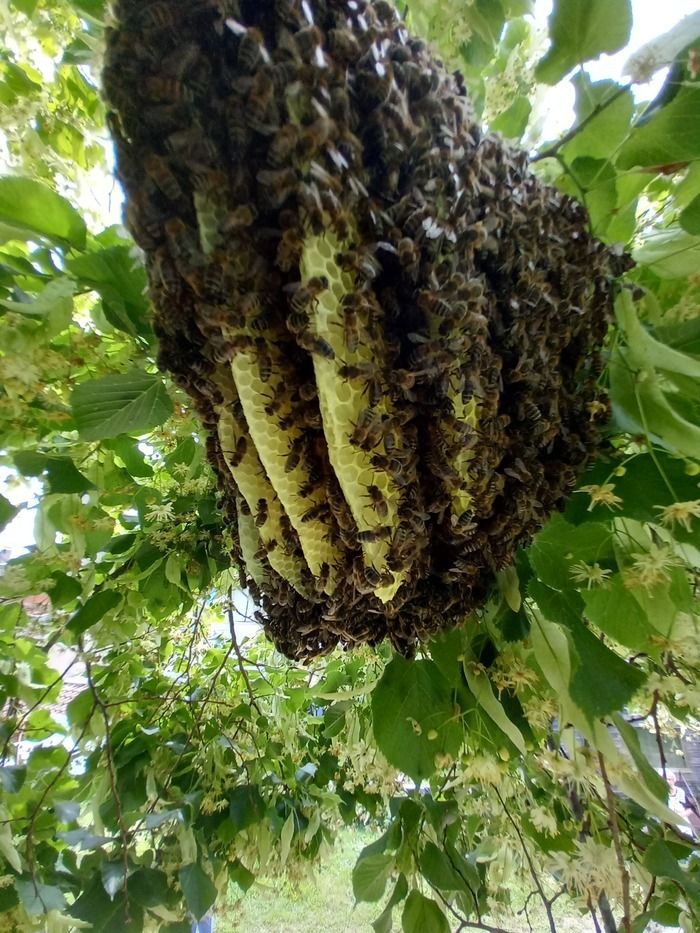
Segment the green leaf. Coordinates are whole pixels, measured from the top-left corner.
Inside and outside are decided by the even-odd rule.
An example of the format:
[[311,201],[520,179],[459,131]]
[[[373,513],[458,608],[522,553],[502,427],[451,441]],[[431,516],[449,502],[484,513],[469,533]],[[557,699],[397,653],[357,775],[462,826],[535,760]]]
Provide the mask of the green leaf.
[[66,907],[66,902],[62,891],[57,887],[48,885],[32,880],[17,880],[14,885],[20,900],[26,911],[32,915],[38,915],[46,913],[52,910],[64,911]]
[[123,597],[114,590],[102,590],[92,595],[71,618],[66,626],[67,630],[71,632],[77,637],[101,620],[108,612],[121,603]]
[[622,738],[633,760],[649,789],[656,796],[665,803],[668,795],[668,786],[666,782],[649,763],[648,759],[641,747],[639,735],[636,729],[617,713],[613,713],[612,719]]
[[673,855],[668,845],[661,840],[656,839],[649,847],[644,854],[642,862],[644,866],[652,875],[669,878],[677,882],[681,887],[695,898],[700,898],[700,883],[692,879],[689,873],[683,870]]
[[0,494],[0,532],[6,527],[19,511],[19,508],[15,506],[6,498]]
[[241,831],[258,822],[265,816],[265,804],[257,787],[250,785],[239,785],[233,789],[230,795],[230,818],[237,832]]
[[[528,558],[533,569],[538,578],[549,587],[561,590],[573,588],[574,584],[571,570],[574,564],[582,561],[588,564],[600,563],[612,556],[612,535],[609,527],[599,522],[588,522],[577,527],[570,524],[559,514],[555,513],[545,527],[537,534],[528,553]],[[587,503],[582,493],[576,493],[573,498],[580,497],[582,501]],[[609,517],[610,513],[606,512],[605,518]]]
[[535,73],[537,80],[549,84],[555,84],[576,66],[586,61],[598,58],[601,54],[615,52],[624,46],[629,39],[632,22],[631,6],[629,0],[555,0],[553,11],[549,18],[550,49],[537,65]]
[[165,904],[172,899],[172,891],[169,886],[167,874],[157,869],[142,867],[129,876],[128,883],[128,889],[129,897],[144,908],[150,908]]
[[671,101],[659,109],[649,121],[633,129],[627,141],[618,152],[617,166],[624,170],[637,166],[661,168],[700,158],[700,87],[686,82]]
[[75,903],[69,909],[70,915],[91,924],[91,933],[142,933],[144,926],[143,909],[132,899],[126,900],[123,890],[118,892],[112,900],[103,887],[101,874],[97,871],[93,876],[91,883],[84,884],[82,892]]
[[360,856],[354,866],[352,873],[352,884],[354,897],[357,902],[375,902],[380,900],[384,893],[387,882],[393,868],[395,859],[391,853],[376,853],[364,857]]
[[112,901],[117,893],[124,887],[125,877],[125,869],[124,862],[120,860],[116,862],[103,861],[101,865],[101,876],[104,889]]
[[645,681],[646,675],[614,653],[586,627],[581,619],[582,602],[577,593],[561,594],[547,588],[537,581],[531,581],[529,593],[549,620],[565,627],[570,638],[576,655],[569,687],[571,697],[589,719],[600,717],[623,708]]
[[419,865],[421,873],[431,886],[442,891],[465,891],[467,886],[453,866],[447,854],[432,842],[428,842],[420,854]]
[[82,493],[97,487],[78,470],[72,460],[66,457],[53,457],[47,459],[46,470],[50,494],[67,494]]
[[198,863],[192,863],[181,868],[178,873],[180,884],[189,910],[196,920],[201,920],[214,904],[217,896],[217,890],[210,878]]
[[26,766],[0,766],[0,783],[4,791],[11,794],[19,792],[25,781],[27,770]]
[[392,915],[393,909],[399,902],[405,898],[408,892],[408,886],[406,878],[404,874],[400,874],[393,891],[384,909],[380,915],[372,924],[375,933],[390,933],[392,926]]
[[592,82],[587,72],[579,72],[571,79],[576,93],[576,111],[577,125],[586,120],[590,121],[562,148],[562,154],[569,164],[579,157],[585,157],[593,159],[606,159],[616,151],[627,135],[634,108],[634,101],[630,90],[624,90],[615,81],[607,80]]
[[508,717],[502,705],[494,693],[490,680],[485,672],[475,667],[465,658],[463,665],[464,673],[468,686],[478,703],[499,729],[506,735],[521,754],[525,755],[525,745],[523,737],[520,731]]
[[450,926],[444,914],[436,902],[426,897],[417,890],[412,890],[405,903],[402,915],[402,928],[405,933],[450,933]]
[[0,235],[8,239],[12,238],[26,240],[41,236],[58,243],[65,243],[82,250],[85,244],[86,230],[84,221],[68,201],[40,182],[27,178],[6,176],[0,178]]
[[500,134],[507,139],[520,139],[525,131],[529,120],[532,108],[530,100],[524,96],[519,96],[511,103],[509,107],[495,118],[490,125],[491,130]]
[[139,371],[133,371],[129,374],[109,376],[84,382],[78,385],[72,394],[71,403],[76,424],[81,437],[86,440],[97,440],[125,434],[141,434],[163,423],[172,414],[172,405],[162,380]]
[[700,235],[700,195],[698,195],[684,208],[679,217],[680,226],[687,232],[693,235]]
[[251,888],[255,881],[256,877],[239,859],[234,862],[229,864],[229,878],[245,893]]
[[434,662],[426,660],[409,661],[397,656],[387,666],[372,695],[372,711],[374,734],[379,747],[390,763],[418,781],[430,776],[436,769],[435,759],[438,753],[456,755],[461,743],[463,730],[455,712],[449,685]]
[[652,632],[643,609],[624,583],[621,574],[616,573],[604,585],[582,591],[587,617],[605,634],[610,636],[621,644],[635,651],[648,650],[650,636]]
[[107,447],[115,452],[122,461],[126,469],[132,477],[149,477],[153,475],[153,468],[147,463],[143,454],[138,448],[138,442],[126,435],[122,435],[106,443]]

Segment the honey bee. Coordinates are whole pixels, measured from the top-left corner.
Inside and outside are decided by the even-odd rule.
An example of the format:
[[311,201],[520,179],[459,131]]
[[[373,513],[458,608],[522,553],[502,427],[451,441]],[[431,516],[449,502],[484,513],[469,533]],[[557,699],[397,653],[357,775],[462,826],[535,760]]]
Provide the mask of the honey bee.
[[303,239],[300,235],[298,230],[294,228],[283,230],[282,236],[277,248],[276,263],[282,271],[288,271],[297,266],[298,266],[303,249]]
[[534,424],[542,421],[542,413],[535,403],[530,399],[525,399],[521,405],[522,410],[526,419]]
[[250,291],[237,296],[239,312],[248,320],[261,312],[261,307],[259,295],[255,291]]
[[266,341],[262,338],[257,338],[255,341],[257,352],[258,374],[263,383],[269,382],[273,369],[273,362],[272,357],[267,349]]
[[245,435],[240,435],[237,441],[235,450],[231,456],[230,461],[230,465],[232,469],[236,469],[241,463],[247,452],[247,439]]
[[234,232],[238,230],[244,229],[252,225],[257,215],[257,211],[254,205],[250,204],[242,204],[230,211],[221,225],[221,231],[226,234]]
[[296,336],[304,332],[309,327],[309,316],[303,311],[293,311],[288,314],[286,321],[287,328]]
[[259,561],[262,560],[275,550],[277,548],[278,544],[277,540],[273,538],[267,541],[263,541],[258,549],[253,556]]
[[176,260],[181,259],[185,260],[198,253],[198,246],[197,237],[181,218],[177,217],[172,217],[165,221],[164,227],[171,253]]
[[233,18],[228,18],[226,24],[230,30],[239,36],[239,45],[237,59],[238,66],[242,71],[252,74],[262,64],[269,64],[270,58],[265,46],[264,36],[260,30],[254,27],[246,27]]
[[259,498],[257,505],[255,519],[255,526],[259,528],[267,521],[268,515],[268,504],[266,498]]
[[357,60],[360,56],[360,47],[356,38],[353,33],[346,29],[330,29],[327,36],[329,48],[334,58],[339,62],[348,64]]
[[[336,132],[335,122],[327,116],[318,116],[316,120],[303,128],[299,141],[299,151],[302,156],[309,158],[320,152]],[[312,171],[322,182],[333,181],[321,167],[312,165]]]
[[257,132],[267,136],[276,130],[275,121],[279,117],[273,113],[274,95],[274,87],[271,77],[263,70],[258,70],[255,75],[245,109],[246,119],[250,127]]
[[148,100],[159,101],[163,101],[173,103],[192,103],[194,100],[194,95],[191,89],[185,85],[185,83],[179,80],[171,78],[156,76],[147,76],[144,81],[145,98]]
[[367,488],[367,493],[371,503],[379,518],[385,520],[388,516],[388,505],[384,495],[379,487],[375,485],[369,485]]
[[177,179],[168,164],[167,160],[159,156],[154,153],[150,153],[143,161],[143,166],[147,174],[155,183],[162,192],[172,201],[177,201],[181,199],[183,195],[182,189]]
[[292,168],[285,169],[262,169],[257,174],[257,179],[261,187],[261,193],[266,204],[271,209],[280,208],[297,187],[298,179],[296,170]]
[[305,313],[307,309],[314,306],[317,301],[319,295],[329,287],[328,279],[325,275],[311,278],[305,283],[292,283],[284,287],[284,291],[291,292],[291,297],[290,301],[293,311],[297,313]]
[[375,543],[383,540],[387,540],[391,536],[392,532],[391,526],[378,526],[369,530],[358,531],[356,536],[359,543],[364,544]]
[[323,35],[319,29],[312,25],[306,27],[297,31],[293,37],[296,47],[301,58],[308,63],[312,63],[324,68],[325,62],[320,47],[323,42]]
[[313,401],[317,396],[318,392],[317,387],[315,382],[302,383],[298,388],[299,397],[304,401]]
[[309,496],[318,488],[316,483],[309,480],[306,480],[299,488],[298,493],[301,498],[306,498]]
[[323,357],[324,359],[331,360],[335,358],[335,352],[329,342],[323,338],[307,330],[296,335],[296,341],[303,349],[310,353]]
[[296,469],[299,465],[306,442],[304,435],[298,435],[292,442],[285,461],[285,472],[289,473]]
[[364,581],[373,589],[379,586],[382,581],[382,576],[374,567],[371,566],[364,568],[363,574]]
[[278,169],[284,165],[294,153],[299,139],[299,130],[296,124],[290,123],[286,124],[276,132],[268,148],[267,159],[269,166],[274,169]]
[[240,105],[238,96],[234,95],[226,99],[224,106],[224,117],[229,143],[232,153],[238,162],[242,162],[250,140],[250,131],[246,122],[244,109]]
[[161,247],[153,254],[153,265],[154,271],[162,285],[163,289],[171,296],[179,295],[182,289],[182,281],[177,272],[177,271],[166,250]]
[[362,331],[359,318],[354,308],[350,307],[343,307],[343,325],[344,337],[347,348],[350,353],[354,353],[357,349],[361,340]]
[[330,507],[326,501],[311,507],[304,512],[301,517],[301,522],[306,523],[316,520],[325,520],[330,517]]

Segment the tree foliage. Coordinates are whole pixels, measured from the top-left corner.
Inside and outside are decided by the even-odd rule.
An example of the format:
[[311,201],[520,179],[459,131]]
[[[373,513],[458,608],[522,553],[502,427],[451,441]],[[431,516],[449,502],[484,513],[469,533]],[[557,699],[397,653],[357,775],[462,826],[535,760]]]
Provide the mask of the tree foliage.
[[[232,882],[244,893],[258,877],[319,864],[342,823],[372,822],[378,838],[362,852],[351,878],[355,898],[377,903],[376,931],[391,930],[392,913],[405,930],[492,929],[537,897],[554,931],[554,902],[564,893],[609,930],[642,931],[651,919],[692,929],[700,925],[700,866],[692,836],[667,805],[667,785],[647,761],[631,719],[654,735],[665,768],[664,736],[696,729],[700,651],[696,600],[700,559],[700,304],[698,199],[700,195],[700,81],[693,35],[678,54],[658,98],[645,102],[644,87],[592,80],[585,63],[626,44],[630,4],[555,0],[547,49],[537,45],[526,0],[483,0],[447,7],[431,0],[409,2],[409,21],[464,72],[476,107],[489,126],[533,149],[534,170],[587,205],[594,235],[631,251],[637,262],[621,286],[601,382],[610,389],[613,411],[605,451],[580,482],[563,515],[557,515],[500,578],[498,592],[477,619],[434,640],[414,663],[392,656],[388,648],[334,656],[304,668],[288,663],[259,638],[240,644],[235,632],[244,600],[229,570],[228,546],[198,428],[184,397],[157,372],[141,256],[119,225],[104,227],[90,188],[109,194],[109,154],[97,81],[107,14],[100,0],[11,0],[3,25],[0,95],[8,172],[0,181],[0,420],[7,495],[0,499],[0,524],[7,525],[21,508],[34,512],[36,544],[6,564],[0,581],[1,697],[0,749],[0,916],[3,929],[186,930]],[[542,142],[537,132],[538,83],[571,79],[576,93],[576,122],[560,140]],[[30,597],[49,595],[51,612],[38,613]],[[515,879],[531,894],[517,902]]]

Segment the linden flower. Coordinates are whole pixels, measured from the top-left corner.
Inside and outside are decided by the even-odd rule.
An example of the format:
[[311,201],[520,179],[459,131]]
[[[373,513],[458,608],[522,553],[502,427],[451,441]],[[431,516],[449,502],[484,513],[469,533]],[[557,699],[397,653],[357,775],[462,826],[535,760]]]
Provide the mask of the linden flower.
[[558,827],[556,819],[552,812],[546,810],[540,807],[534,806],[530,810],[528,815],[534,827],[541,832],[549,836],[556,836],[558,832]]
[[602,568],[598,563],[590,565],[583,561],[580,561],[570,567],[570,573],[575,582],[586,583],[589,591],[593,585],[600,586],[604,586],[612,572],[611,570]]
[[150,506],[146,514],[146,518],[150,521],[169,521],[174,519],[174,513],[171,505],[167,503],[161,503]]
[[664,507],[660,506],[653,507],[661,512],[660,519],[662,524],[668,527],[676,523],[681,524],[687,531],[691,531],[691,518],[700,518],[700,499],[690,501],[676,502]]
[[624,572],[625,587],[630,588],[639,586],[649,591],[659,584],[669,581],[668,570],[677,564],[677,559],[669,546],[659,547],[652,545],[648,553],[633,555],[633,566]]
[[580,487],[576,492],[582,492],[589,493],[591,500],[588,511],[592,510],[595,505],[605,505],[612,508],[621,506],[622,499],[614,493],[615,484],[609,483],[600,485],[594,484]]
[[590,417],[589,420],[594,421],[599,416],[608,414],[608,406],[599,400],[594,400],[587,405],[587,409]]

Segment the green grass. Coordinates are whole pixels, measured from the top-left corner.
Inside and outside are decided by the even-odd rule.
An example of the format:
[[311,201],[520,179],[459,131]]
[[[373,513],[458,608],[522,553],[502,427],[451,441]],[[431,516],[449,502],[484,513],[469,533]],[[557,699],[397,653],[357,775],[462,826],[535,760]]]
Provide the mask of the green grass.
[[[356,830],[348,830],[341,833],[333,850],[323,865],[314,876],[295,885],[282,879],[256,883],[243,898],[238,888],[233,885],[227,901],[217,912],[215,933],[372,933],[371,923],[381,912],[381,905],[361,903],[354,907],[351,880],[352,868],[361,849],[375,838],[373,833]],[[592,926],[591,918],[583,917],[562,897],[554,904],[558,933],[590,933]],[[529,908],[533,933],[550,933],[544,911],[533,899]],[[516,933],[530,933],[524,915],[515,915],[496,924]],[[394,911],[394,930],[401,930],[400,908]]]

